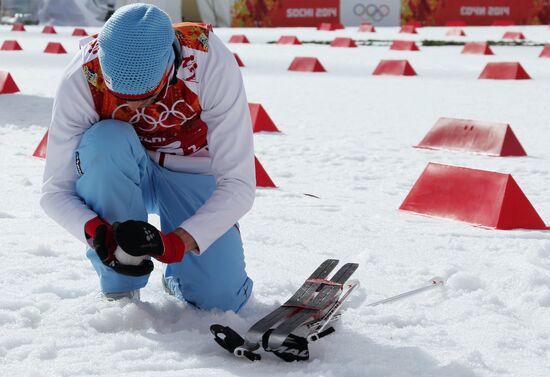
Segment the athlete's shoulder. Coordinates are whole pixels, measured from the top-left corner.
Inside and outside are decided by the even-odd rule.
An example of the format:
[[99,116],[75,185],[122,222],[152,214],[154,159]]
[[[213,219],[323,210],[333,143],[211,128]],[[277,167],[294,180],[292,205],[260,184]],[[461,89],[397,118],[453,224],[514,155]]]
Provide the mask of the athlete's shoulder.
[[93,86],[99,88],[102,81],[100,71],[101,71],[99,63],[98,54],[98,45],[97,36],[93,36],[83,43],[82,43],[80,47],[82,56],[82,61],[81,68],[88,83]]
[[172,24],[176,32],[176,36],[182,46],[188,48],[204,52],[208,52],[209,44],[209,37],[212,27],[210,24],[187,22],[181,22],[183,23]]
[[97,58],[98,56],[98,52],[99,48],[98,44],[97,35],[93,35],[95,36],[90,36],[86,38],[81,39],[79,42],[80,51],[82,52],[83,64],[85,64]]

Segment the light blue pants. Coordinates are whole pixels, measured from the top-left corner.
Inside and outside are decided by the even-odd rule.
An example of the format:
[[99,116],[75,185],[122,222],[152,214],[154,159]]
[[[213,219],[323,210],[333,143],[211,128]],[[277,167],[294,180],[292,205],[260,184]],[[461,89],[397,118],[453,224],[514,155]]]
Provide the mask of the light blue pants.
[[[149,212],[160,215],[162,232],[171,232],[196,212],[215,190],[215,179],[211,176],[173,172],[161,167],[149,158],[133,128],[127,123],[115,120],[102,120],[86,131],[77,150],[77,170],[80,176],[76,184],[76,192],[90,208],[108,222],[135,220],[147,221]],[[214,308],[237,311],[246,303],[251,293],[253,284],[246,274],[242,242],[238,228],[233,226],[198,257],[190,252],[186,253],[182,262],[166,265],[165,284],[176,297],[204,310]],[[130,291],[145,287],[150,276],[134,277],[119,274],[101,262],[93,249],[88,249],[87,255],[99,276],[102,292],[109,293]]]

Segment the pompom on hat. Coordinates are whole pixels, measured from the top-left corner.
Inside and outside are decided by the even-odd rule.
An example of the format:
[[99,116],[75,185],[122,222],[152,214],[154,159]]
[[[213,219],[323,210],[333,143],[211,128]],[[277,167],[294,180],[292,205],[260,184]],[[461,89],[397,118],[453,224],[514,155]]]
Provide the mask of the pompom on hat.
[[175,36],[169,16],[163,11],[154,5],[138,3],[121,7],[113,14],[105,24],[98,37],[99,51],[99,60],[105,82],[109,90],[121,98],[139,100],[150,97],[155,94],[170,74],[175,56],[172,45]]

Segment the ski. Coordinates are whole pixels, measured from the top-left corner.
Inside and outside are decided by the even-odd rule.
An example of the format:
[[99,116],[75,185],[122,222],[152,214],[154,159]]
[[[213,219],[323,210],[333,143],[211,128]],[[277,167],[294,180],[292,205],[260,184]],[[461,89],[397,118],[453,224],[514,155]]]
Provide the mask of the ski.
[[262,357],[254,351],[260,348],[260,344],[265,333],[273,326],[289,317],[297,311],[301,310],[300,306],[306,304],[313,296],[323,283],[324,279],[332,272],[337,265],[339,261],[335,259],[328,259],[322,263],[317,268],[295,293],[294,295],[281,306],[255,323],[247,332],[244,338],[240,336],[237,332],[228,327],[217,324],[211,326],[210,329],[214,336],[215,341],[221,346],[238,357],[245,357],[252,361],[258,360]]
[[323,283],[315,281],[315,279],[324,279],[332,272],[337,265],[339,261],[335,259],[328,259],[321,264],[311,275],[296,292],[296,293],[281,306],[254,324],[248,331],[245,337],[247,343],[255,344],[259,344],[265,332],[269,330],[274,325],[280,321],[288,317],[298,310],[299,306],[307,303],[321,285]]
[[329,280],[322,281],[322,286],[315,297],[307,303],[298,304],[300,309],[277,326],[274,329],[268,336],[267,341],[267,348],[264,340],[263,344],[265,351],[278,351],[285,341],[291,334],[292,332],[312,319],[320,319],[321,313],[336,302],[344,284],[359,266],[355,263],[347,263],[338,270],[333,277]]

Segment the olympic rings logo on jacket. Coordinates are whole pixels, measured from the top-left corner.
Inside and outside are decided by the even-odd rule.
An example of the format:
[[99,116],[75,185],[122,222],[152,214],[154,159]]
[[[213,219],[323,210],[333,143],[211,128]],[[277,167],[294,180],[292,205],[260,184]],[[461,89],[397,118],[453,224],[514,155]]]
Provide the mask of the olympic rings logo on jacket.
[[[172,107],[170,108],[162,102],[158,102],[157,105],[161,106],[163,110],[157,117],[146,113],[147,108],[137,109],[127,122],[128,122],[140,130],[148,132],[153,131],[160,127],[168,129],[173,127],[180,126],[192,119],[198,114],[195,111],[185,100],[181,99],[173,103]],[[114,119],[122,119],[117,116],[118,111],[129,106],[126,104],[122,104],[113,110],[112,117]],[[183,108],[179,107],[178,105],[185,107]]]

